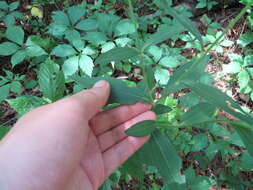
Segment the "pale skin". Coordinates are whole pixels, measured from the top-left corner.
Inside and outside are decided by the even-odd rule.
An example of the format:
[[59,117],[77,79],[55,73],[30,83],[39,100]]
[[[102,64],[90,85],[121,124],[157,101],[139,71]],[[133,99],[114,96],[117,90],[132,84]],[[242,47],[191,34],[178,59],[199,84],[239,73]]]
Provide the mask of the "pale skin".
[[91,89],[82,91],[70,97],[58,101],[52,104],[46,105],[36,109],[28,113],[18,120],[14,127],[4,139],[0,143],[0,190],[7,190],[96,190],[112,172],[116,169],[147,141],[149,137],[136,138],[127,136],[124,131],[136,123],[145,120],[155,120],[155,114],[150,111],[151,106],[139,103],[132,105],[121,106],[105,111],[101,111],[102,107],[106,105],[110,91],[110,87],[108,83],[104,81],[100,81]]

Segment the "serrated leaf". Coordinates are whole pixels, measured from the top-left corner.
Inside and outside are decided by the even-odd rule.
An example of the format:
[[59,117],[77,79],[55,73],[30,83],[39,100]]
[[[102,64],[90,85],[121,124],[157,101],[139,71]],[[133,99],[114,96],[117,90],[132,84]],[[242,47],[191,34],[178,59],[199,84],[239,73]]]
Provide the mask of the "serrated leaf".
[[22,45],[24,40],[24,32],[22,28],[17,26],[9,26],[7,29],[6,34],[6,38],[13,42],[18,43],[16,44]]
[[105,64],[109,63],[113,61],[116,62],[118,62],[132,58],[133,58],[139,55],[139,52],[133,48],[125,47],[117,47],[119,48],[115,48],[101,55],[96,59],[95,63],[98,64]]
[[38,80],[40,88],[43,94],[43,96],[51,100],[51,101],[55,101],[63,97],[63,96],[65,89],[65,79],[63,74],[62,71],[60,71],[58,67],[55,63],[50,60],[45,63],[41,65],[39,70],[38,75],[39,80]]
[[176,10],[168,5],[165,0],[161,0],[162,5],[163,3],[163,8],[165,9],[166,13],[167,13],[173,17],[184,27],[194,35],[199,41],[202,45],[203,47],[203,42],[202,37],[198,30],[197,29],[197,28],[188,17],[184,16],[183,14],[179,14]]
[[64,61],[64,64],[62,65],[62,69],[64,73],[65,76],[70,76],[77,72],[78,71],[79,63],[79,56],[74,56],[72,57],[71,57]]
[[116,30],[115,33],[116,36],[120,36],[130,34],[132,34],[136,32],[135,24],[133,23],[128,19],[122,19],[124,20],[120,20],[117,25],[115,29]]
[[150,140],[141,148],[140,153],[143,158],[143,162],[149,165],[156,166],[159,172],[162,176],[164,181],[168,183],[172,183],[174,182],[176,183],[180,181],[181,174],[180,169],[181,169],[182,161],[177,152],[174,146],[169,138],[158,131],[155,131],[152,135]]
[[0,55],[4,56],[8,56],[14,54],[20,47],[13,43],[9,42],[4,42],[0,44]]
[[8,99],[7,101],[14,110],[18,112],[19,116],[21,116],[35,108],[45,104],[45,101],[43,99],[33,96],[28,95],[24,95],[13,99]]
[[93,60],[92,61],[91,57],[85,55],[81,55],[79,59],[79,66],[83,72],[87,75],[91,77],[92,75],[92,73],[94,65]]
[[62,44],[64,45],[59,45],[54,48],[51,53],[53,55],[60,57],[67,57],[75,55],[77,53],[73,47],[67,44]]
[[119,79],[117,79],[110,77],[101,77],[87,78],[89,77],[84,78],[78,77],[76,76],[71,78],[82,88],[92,88],[95,83],[101,80],[105,80],[109,82],[111,87],[111,91],[109,101],[110,103],[129,104],[133,104],[137,102],[138,101],[145,103],[150,103],[150,98],[146,97],[145,93],[142,88],[134,87],[128,87],[126,83]]
[[97,28],[97,21],[93,19],[87,19],[80,21],[76,26],[75,28],[79,30],[87,31],[94,30]]
[[0,140],[9,132],[11,128],[0,125]]
[[153,107],[152,111],[153,111],[158,115],[170,112],[171,111],[173,110],[168,106],[166,106],[162,104],[157,104]]
[[70,20],[73,26],[74,25],[75,25],[78,20],[82,17],[83,17],[85,13],[85,9],[83,7],[79,6],[73,6],[69,8],[68,9],[68,13]]
[[134,125],[130,128],[125,131],[125,133],[129,136],[138,137],[142,137],[150,135],[156,128],[157,126],[157,122],[153,120],[145,120],[147,121],[143,121],[138,123]]

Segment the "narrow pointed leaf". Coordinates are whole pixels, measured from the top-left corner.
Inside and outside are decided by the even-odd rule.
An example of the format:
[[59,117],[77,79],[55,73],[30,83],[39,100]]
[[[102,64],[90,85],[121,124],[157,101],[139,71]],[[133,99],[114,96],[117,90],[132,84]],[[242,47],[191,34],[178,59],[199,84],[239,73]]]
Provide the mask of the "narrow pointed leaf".
[[187,17],[181,14],[180,14],[173,8],[168,5],[165,0],[161,0],[162,5],[166,12],[167,13],[177,20],[179,23],[189,31],[198,39],[202,46],[203,46],[203,41],[201,35],[194,24],[195,23],[192,23],[190,19]]
[[142,137],[150,135],[156,128],[157,124],[156,121],[152,120],[145,120],[147,121],[143,121],[136,124],[124,132],[129,136],[138,137]]
[[109,101],[109,103],[129,104],[133,104],[139,101],[140,101],[144,103],[150,103],[150,99],[146,96],[144,91],[142,88],[136,87],[128,87],[126,83],[119,79],[114,78],[110,77],[99,77],[89,78],[87,77],[83,78],[75,76],[71,78],[82,88],[92,88],[95,83],[101,80],[105,80],[109,82],[111,87],[111,91]]
[[161,133],[160,131],[155,131],[152,135],[151,139],[140,149],[140,153],[142,157],[144,162],[149,165],[156,166],[159,172],[162,176],[164,181],[168,183],[176,183],[180,181],[181,176],[180,168],[181,170],[182,161],[177,152],[174,146],[171,142],[169,138]]
[[101,55],[96,59],[95,63],[100,64],[105,64],[109,63],[113,61],[115,62],[119,62],[125,60],[135,57],[139,55],[139,53],[136,49],[127,47],[117,47],[119,48],[115,48]]

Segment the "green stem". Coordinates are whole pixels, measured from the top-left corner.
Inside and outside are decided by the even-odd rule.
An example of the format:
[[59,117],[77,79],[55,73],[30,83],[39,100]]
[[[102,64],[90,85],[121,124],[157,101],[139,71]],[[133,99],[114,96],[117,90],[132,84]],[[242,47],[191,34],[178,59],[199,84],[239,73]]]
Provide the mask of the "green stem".
[[185,73],[180,76],[176,84],[179,85],[184,78],[195,68],[199,65],[208,54],[215,46],[224,36],[227,32],[233,28],[234,26],[239,20],[247,11],[250,7],[251,6],[245,6],[241,11],[231,23],[227,26],[225,30],[215,41],[201,56]]

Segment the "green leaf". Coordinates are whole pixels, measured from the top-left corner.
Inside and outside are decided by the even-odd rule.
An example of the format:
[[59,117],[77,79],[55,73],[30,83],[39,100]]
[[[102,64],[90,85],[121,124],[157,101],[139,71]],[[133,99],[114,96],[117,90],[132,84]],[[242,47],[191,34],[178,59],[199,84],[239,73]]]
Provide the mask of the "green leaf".
[[250,128],[246,128],[238,126],[235,126],[234,128],[239,135],[241,139],[246,147],[251,156],[253,157],[253,131],[252,126],[250,130]]
[[10,4],[9,5],[9,10],[12,11],[16,10],[19,6],[19,2],[17,1],[15,2],[14,2]]
[[159,64],[165,67],[174,68],[178,67],[179,65],[180,67],[180,63],[177,59],[177,58],[170,56],[166,56],[164,57],[160,60]]
[[106,180],[105,181],[101,186],[99,189],[100,190],[112,190],[110,180],[108,179]]
[[70,24],[69,19],[67,14],[61,11],[54,11],[52,17],[54,21],[57,25],[69,26]]
[[22,45],[24,41],[24,32],[22,28],[17,26],[9,26],[7,29],[6,34],[6,38],[13,42],[18,43],[16,44]]
[[187,82],[183,83],[189,88],[192,90],[201,97],[211,104],[220,108],[234,116],[240,119],[249,124],[253,124],[253,122],[252,117],[251,117],[243,111],[239,105],[231,98],[225,94],[220,91],[219,89],[215,88],[215,87],[200,83],[190,83],[192,82],[186,83]]
[[101,49],[101,53],[105,53],[110,50],[115,48],[115,44],[112,42],[108,42],[104,44],[103,44]]
[[182,125],[192,125],[200,123],[206,121],[214,119],[214,117],[213,119],[216,110],[214,106],[212,104],[206,103],[200,103],[195,106],[191,107],[181,118]]
[[5,100],[8,96],[9,94],[10,86],[8,83],[7,85],[1,86],[0,89],[0,102]]
[[157,104],[152,108],[152,112],[153,111],[158,115],[170,112],[171,111],[173,110],[168,106],[166,106],[162,104]]
[[20,82],[18,81],[13,81],[10,85],[10,90],[15,93],[20,93],[22,88],[22,86]]
[[246,70],[242,70],[238,75],[240,89],[242,89],[247,87],[249,82],[250,82],[250,77],[247,71]]
[[96,59],[95,63],[98,64],[106,64],[112,62],[112,61],[117,62],[118,62],[132,58],[133,58],[139,55],[139,53],[136,49],[127,47],[117,47],[119,48],[115,48],[101,55]]
[[87,19],[80,21],[76,26],[75,28],[79,30],[87,31],[94,30],[97,28],[97,21],[93,19]]
[[150,140],[141,148],[141,154],[143,158],[143,162],[149,165],[156,166],[159,172],[162,176],[164,181],[168,183],[179,182],[180,180],[181,171],[180,173],[181,166],[181,158],[179,157],[177,152],[174,146],[168,137],[163,135],[160,131],[155,131],[152,135]]
[[136,32],[136,29],[134,23],[133,23],[128,19],[123,19],[122,21],[121,19],[119,23],[118,21],[118,23],[115,30],[116,30],[115,32],[115,36],[121,36],[123,35],[132,34]]
[[156,129],[157,125],[156,121],[152,120],[145,120],[147,121],[143,121],[138,123],[134,125],[130,128],[125,131],[125,133],[129,136],[138,137],[142,137],[150,135],[155,129]]
[[166,85],[168,82],[170,78],[170,74],[168,70],[157,67],[155,71],[155,78],[158,83],[162,85]]
[[248,66],[253,65],[253,55],[248,55],[246,56],[245,56],[243,65],[246,66]]
[[9,7],[7,3],[4,1],[0,1],[0,9],[5,10],[7,11]]
[[83,16],[84,16],[85,12],[85,9],[83,7],[79,6],[73,6],[69,8],[68,9],[68,13],[70,20],[73,26],[74,25],[75,25],[78,20]]
[[107,38],[104,33],[100,32],[87,32],[87,34],[82,38],[88,41],[92,44],[98,45],[103,44],[107,41]]
[[236,62],[230,62],[229,64],[225,65],[223,65],[223,72],[225,73],[234,74],[240,72],[242,68],[241,67],[240,63]]
[[44,49],[43,50],[40,46],[36,45],[31,45],[33,46],[28,46],[26,49],[26,55],[29,57],[38,57],[43,55],[47,55],[47,54]]
[[194,142],[192,149],[192,151],[196,151],[196,152],[201,150],[205,148],[208,143],[208,139],[206,134],[202,133],[198,134],[193,137],[193,144]]
[[253,34],[251,33],[244,33],[244,35],[243,33],[237,41],[237,43],[243,47],[245,47],[253,42]]
[[37,107],[38,107],[45,104],[45,101],[42,99],[35,96],[25,95],[23,96],[21,96],[14,99],[8,99],[7,101],[14,110],[18,112],[19,116],[21,116]]
[[11,58],[11,62],[13,68],[14,67],[18,64],[22,62],[25,58],[26,56],[26,52],[24,50],[20,50],[18,51],[14,54],[13,55]]
[[67,57],[75,55],[77,53],[73,47],[67,44],[62,44],[64,45],[59,45],[54,48],[51,53],[53,55],[60,57]]
[[90,57],[85,55],[81,55],[79,59],[79,66],[83,72],[87,75],[91,77],[92,75],[92,73],[94,65],[93,61]]
[[0,44],[0,55],[4,56],[8,56],[14,54],[20,47],[13,43],[9,42],[4,42]]
[[0,125],[0,140],[11,130],[9,129],[11,128],[7,127]]
[[62,69],[64,73],[65,76],[70,76],[77,72],[78,71],[79,61],[79,56],[74,56],[72,57],[71,57],[64,61],[64,63],[62,67]]
[[129,104],[133,104],[137,102],[138,101],[145,103],[149,103],[150,101],[148,97],[146,97],[145,93],[142,88],[134,87],[128,87],[126,83],[119,79],[117,79],[109,77],[101,77],[87,78],[89,77],[84,78],[78,77],[76,76],[71,78],[82,88],[92,88],[95,83],[101,80],[105,80],[109,82],[111,87],[111,91],[109,101],[110,103]]
[[63,97],[65,89],[65,79],[62,71],[59,70],[58,65],[56,65],[53,61],[49,60],[48,60],[43,64],[41,65],[39,70],[38,75],[39,80],[38,80],[40,88],[43,94],[43,96],[51,100],[51,101],[55,101]]
[[71,44],[77,49],[77,51],[81,52],[83,50],[85,43],[81,38],[81,36],[79,32],[75,30],[67,30],[65,33],[65,37],[69,42]]
[[143,49],[145,49],[150,46],[158,44],[173,37],[174,36],[179,33],[179,30],[177,28],[169,27],[171,26],[168,26],[164,27],[157,32],[151,35],[148,40],[147,40],[143,46]]
[[203,41],[201,35],[194,24],[192,23],[190,19],[182,14],[180,14],[173,8],[168,5],[165,0],[161,0],[162,5],[163,3],[163,8],[165,9],[166,13],[167,13],[173,17],[184,27],[194,35],[199,41],[202,45],[203,48]]

